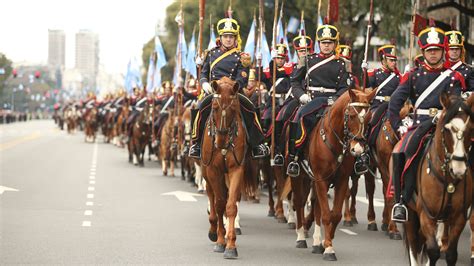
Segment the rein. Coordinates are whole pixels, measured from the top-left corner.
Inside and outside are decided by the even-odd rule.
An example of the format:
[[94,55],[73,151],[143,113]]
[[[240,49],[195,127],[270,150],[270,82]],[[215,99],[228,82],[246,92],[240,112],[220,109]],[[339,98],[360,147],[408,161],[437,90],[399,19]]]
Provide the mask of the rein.
[[[353,140],[359,141],[361,142],[365,141],[364,133],[365,129],[364,120],[365,122],[365,114],[362,116],[360,112],[357,111],[356,107],[368,108],[371,106],[367,103],[355,102],[347,105],[344,111],[344,119],[343,138],[340,137],[331,125],[331,123],[328,123],[328,127],[330,128],[332,135],[334,135],[337,141],[342,147],[341,153],[337,152],[335,148],[328,140],[324,126],[324,119],[327,117],[324,115],[320,125],[322,126],[319,133],[323,141],[327,147],[331,152],[337,163],[335,168],[330,174],[318,181],[319,182],[323,182],[336,173],[341,165],[347,153],[349,147],[349,143]],[[349,129],[348,123],[349,121],[349,108],[352,107],[356,112],[359,124],[358,130],[356,134],[353,134]],[[332,108],[330,108],[327,113],[328,122],[332,119],[330,119]]]

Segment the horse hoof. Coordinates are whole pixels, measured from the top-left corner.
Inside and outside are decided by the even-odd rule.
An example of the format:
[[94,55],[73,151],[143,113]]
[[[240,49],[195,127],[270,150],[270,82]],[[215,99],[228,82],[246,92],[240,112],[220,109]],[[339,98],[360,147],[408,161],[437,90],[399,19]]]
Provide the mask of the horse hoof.
[[225,244],[221,244],[217,243],[214,247],[213,251],[217,253],[223,253],[225,250]]
[[367,229],[369,231],[378,231],[377,224],[375,223],[370,223],[372,224],[368,224]]
[[278,223],[287,223],[287,219],[283,216],[284,217],[277,217],[277,219]]
[[[440,252],[440,258],[438,259],[442,260],[446,260],[446,253],[444,252]],[[472,261],[471,263],[472,266]],[[472,260],[472,258],[470,259]]]
[[324,248],[321,244],[317,246],[312,246],[312,253],[315,254],[323,254],[324,250]]
[[337,259],[335,253],[324,253],[323,256],[323,260],[328,261],[337,261]]
[[471,258],[471,266],[473,266],[474,264],[474,258],[472,256]]
[[358,221],[356,217],[351,217],[351,222],[354,224],[358,224]]
[[297,240],[296,243],[296,248],[307,248],[307,245],[306,240]]
[[343,222],[343,226],[348,227],[352,227],[353,225],[351,221],[348,221],[344,220]]
[[236,259],[238,257],[238,253],[236,248],[226,248],[224,252],[224,258],[227,259]]
[[235,228],[235,234],[238,235],[242,235],[242,232],[240,228]]
[[209,239],[213,242],[216,242],[218,237],[217,236],[217,232],[209,232],[208,235]]
[[270,217],[275,217],[275,211],[273,210],[269,210],[267,216]]
[[167,176],[167,172],[163,172],[163,176]]
[[204,194],[204,190],[203,189],[199,189],[201,190],[198,190],[199,195],[200,194]]
[[383,232],[387,232],[388,230],[388,224],[383,223],[381,227],[381,229]]
[[288,223],[288,228],[291,229],[296,229],[296,224],[294,223]]
[[402,236],[401,236],[400,232],[396,232],[394,233],[390,233],[390,235],[389,233],[390,239],[395,240],[402,240]]

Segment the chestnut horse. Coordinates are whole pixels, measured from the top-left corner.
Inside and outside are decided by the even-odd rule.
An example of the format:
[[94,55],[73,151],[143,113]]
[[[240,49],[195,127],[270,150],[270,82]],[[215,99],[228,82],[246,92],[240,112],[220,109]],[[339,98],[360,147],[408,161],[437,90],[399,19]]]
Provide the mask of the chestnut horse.
[[[336,228],[342,217],[342,209],[348,186],[348,180],[353,171],[354,161],[354,156],[358,156],[364,152],[365,133],[370,116],[368,109],[371,101],[377,90],[368,91],[354,90],[350,89],[339,97],[327,111],[310,134],[309,144],[306,149],[312,174],[314,177],[313,190],[316,195],[314,210],[315,224],[313,239],[313,252],[318,253],[324,251],[322,259],[332,261],[337,260],[332,241],[335,235]],[[332,184],[334,188],[333,210],[330,209],[327,191]],[[321,220],[324,227],[325,234],[324,241],[321,241]]]
[[94,107],[86,114],[84,118],[84,122],[85,142],[95,142],[97,129],[98,128],[97,113],[97,108]]
[[120,147],[124,147],[125,145],[123,140],[125,135],[126,135],[126,125],[125,121],[126,121],[129,114],[129,103],[127,98],[124,102],[124,104],[121,108],[121,113],[118,115],[117,120],[114,126],[114,139],[113,143],[117,146]]
[[406,242],[412,264],[423,263],[428,256],[429,265],[435,265],[440,256],[441,252],[446,253],[446,265],[456,265],[458,254],[457,249],[459,238],[466,223],[470,218],[470,210],[472,202],[472,173],[468,164],[469,158],[469,148],[471,144],[471,134],[474,116],[472,110],[474,103],[474,96],[469,97],[467,101],[457,96],[450,96],[444,91],[440,96],[440,101],[443,109],[436,126],[433,137],[428,140],[416,174],[409,178],[416,178],[416,196],[408,205],[408,220],[405,224]]
[[[240,198],[242,189],[255,180],[253,176],[244,174],[245,167],[250,157],[250,149],[248,149],[246,140],[247,136],[240,113],[239,86],[236,82],[224,76],[221,80],[211,82],[215,92],[212,102],[211,111],[203,136],[201,165],[203,175],[207,181],[206,186],[210,204],[210,212],[209,217],[210,227],[208,235],[211,241],[216,242],[214,252],[224,252],[224,258],[232,259],[237,257],[235,221],[238,210],[237,202]],[[227,231],[224,224],[224,213],[228,220]]]
[[177,117],[171,111],[165,123],[161,132],[160,140],[159,157],[162,162],[162,167],[163,175],[166,176],[168,175],[168,165],[170,172],[170,176],[174,177],[175,176],[174,172],[176,159],[178,152],[177,138],[176,137],[177,131],[175,127],[177,123]]

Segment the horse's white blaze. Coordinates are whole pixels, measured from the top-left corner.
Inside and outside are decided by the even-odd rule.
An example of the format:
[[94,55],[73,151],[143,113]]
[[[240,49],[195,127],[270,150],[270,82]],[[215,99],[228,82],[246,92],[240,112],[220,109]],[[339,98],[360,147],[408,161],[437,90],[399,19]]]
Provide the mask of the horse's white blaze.
[[292,200],[288,200],[288,219],[287,223],[295,223],[296,219],[295,216],[295,212],[293,208],[293,202]]
[[298,229],[296,229],[297,239],[297,241],[304,240],[305,240],[304,227],[302,226]]
[[444,222],[441,222],[437,224],[437,228],[436,237],[438,245],[441,249],[442,246],[442,238],[444,234],[444,226],[445,226]]
[[[456,135],[465,131],[466,124],[462,119],[458,118],[453,118],[455,119],[450,120],[452,121],[444,126],[449,129],[452,135],[453,143],[453,155],[459,157],[465,157],[466,153],[463,142],[464,138],[458,139]],[[452,160],[450,161],[452,171],[455,177],[462,177],[465,173],[467,169],[466,163],[464,161]],[[456,129],[456,132],[453,132],[453,129]]]
[[352,155],[357,156],[363,153],[364,151],[364,147],[358,142],[357,142],[354,147],[352,151],[351,150]]
[[321,227],[315,223],[313,237],[313,246],[319,246],[321,243]]
[[335,252],[334,248],[332,246],[328,246],[330,247],[325,248],[324,254],[334,254]]

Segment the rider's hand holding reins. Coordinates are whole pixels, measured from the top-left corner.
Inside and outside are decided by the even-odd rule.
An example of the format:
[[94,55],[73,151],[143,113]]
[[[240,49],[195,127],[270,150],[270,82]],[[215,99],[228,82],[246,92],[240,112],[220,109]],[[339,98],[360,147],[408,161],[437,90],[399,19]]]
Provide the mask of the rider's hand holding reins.
[[212,94],[214,92],[211,85],[209,84],[211,83],[205,82],[202,84],[202,88],[206,95]]

